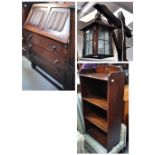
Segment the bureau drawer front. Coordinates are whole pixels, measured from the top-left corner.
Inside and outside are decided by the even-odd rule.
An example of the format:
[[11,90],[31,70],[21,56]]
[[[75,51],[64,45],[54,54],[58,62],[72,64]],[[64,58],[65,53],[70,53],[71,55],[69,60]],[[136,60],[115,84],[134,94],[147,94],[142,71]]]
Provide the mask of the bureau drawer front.
[[60,57],[59,57],[54,53],[47,50],[43,48],[38,46],[38,45],[33,44],[32,49],[33,53],[34,53],[40,57],[42,57],[44,60],[49,62],[50,63],[52,64],[50,65],[54,65],[58,68],[63,71],[65,71],[66,67],[65,59],[63,59]]
[[38,35],[39,34],[32,33],[32,37],[31,39],[32,43],[33,43],[42,47],[43,48],[44,48],[49,51],[54,53],[60,57],[62,57],[62,59],[65,55],[65,50],[66,50],[64,46],[65,45],[61,43],[54,40],[49,39],[49,38]]
[[65,72],[64,72],[56,67],[55,65],[52,65],[44,60],[43,58],[39,56],[34,54],[34,56],[32,58],[32,62],[38,66],[51,76],[55,79],[60,83],[63,85],[65,84],[65,78],[66,80],[65,76]]

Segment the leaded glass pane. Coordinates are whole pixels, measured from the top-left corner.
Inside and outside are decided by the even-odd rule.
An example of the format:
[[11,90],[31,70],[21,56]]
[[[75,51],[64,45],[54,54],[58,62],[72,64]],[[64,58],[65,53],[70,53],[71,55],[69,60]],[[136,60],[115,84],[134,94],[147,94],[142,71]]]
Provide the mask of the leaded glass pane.
[[109,31],[105,32],[105,40],[109,41],[109,32],[107,32]]
[[105,41],[105,45],[104,43],[105,47],[105,55],[106,55],[110,54],[109,41]]
[[110,47],[109,42],[110,44],[109,39],[110,41],[109,32],[107,29],[102,29],[104,28],[100,27],[98,33],[98,54],[107,55],[110,53],[110,48],[109,45]]
[[98,40],[98,54],[104,54],[104,41],[102,40]]
[[85,55],[91,55],[93,51],[92,52],[93,46],[93,31],[91,30],[87,30],[85,33]]
[[99,31],[99,35],[98,33],[99,37],[98,39],[102,39],[103,40],[105,36],[103,35],[105,35],[103,31]]

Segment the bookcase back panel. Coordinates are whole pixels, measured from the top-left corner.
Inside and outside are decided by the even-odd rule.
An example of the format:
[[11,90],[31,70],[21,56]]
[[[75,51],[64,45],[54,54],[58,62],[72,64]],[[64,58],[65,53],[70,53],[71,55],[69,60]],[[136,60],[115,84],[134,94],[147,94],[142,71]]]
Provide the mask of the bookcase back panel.
[[86,132],[90,135],[95,139],[97,139],[97,141],[105,147],[107,147],[107,133],[106,133],[97,127],[93,124],[86,120],[85,122],[86,128]]
[[83,102],[84,106],[84,115],[87,115],[97,113],[98,115],[99,116],[103,118],[107,119],[107,112],[104,110],[95,106],[92,104],[88,102],[85,101]]
[[96,72],[99,73],[110,74],[110,73],[119,71],[120,73],[120,69],[118,67],[114,66],[110,67],[112,65],[100,65],[100,66],[96,68]]
[[96,96],[98,97],[105,98],[106,100],[107,96],[107,82],[105,81],[97,80],[85,77],[81,77],[83,81],[81,85],[82,89],[83,97],[87,97],[89,94],[89,96],[93,95],[91,96]]

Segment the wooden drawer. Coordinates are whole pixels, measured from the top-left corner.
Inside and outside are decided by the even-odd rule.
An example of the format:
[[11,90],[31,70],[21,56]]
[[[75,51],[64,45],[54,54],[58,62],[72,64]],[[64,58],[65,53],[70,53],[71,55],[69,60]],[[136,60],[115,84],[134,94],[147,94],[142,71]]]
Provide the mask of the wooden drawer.
[[58,56],[62,58],[66,57],[65,56],[65,50],[66,50],[64,46],[66,45],[64,44],[63,44],[54,40],[48,38],[43,36],[37,35],[39,34],[32,33],[32,35],[31,39],[32,43],[33,43],[42,47],[43,48],[44,48],[49,51],[54,53]]
[[33,54],[35,55],[32,57],[32,61],[34,64],[38,66],[50,75],[59,82],[63,85],[64,85],[66,77],[65,79],[65,72],[64,72],[56,67],[55,65],[51,65],[50,63],[46,62],[46,60],[45,60],[41,57],[38,55]]
[[65,72],[66,68],[66,66],[65,59],[62,59],[62,57],[60,57],[56,54],[54,53],[56,52],[50,51],[49,51],[35,44],[33,44],[32,47],[33,54],[34,52],[36,56],[37,55],[42,58],[46,61],[50,63],[52,65],[54,65],[61,70]]

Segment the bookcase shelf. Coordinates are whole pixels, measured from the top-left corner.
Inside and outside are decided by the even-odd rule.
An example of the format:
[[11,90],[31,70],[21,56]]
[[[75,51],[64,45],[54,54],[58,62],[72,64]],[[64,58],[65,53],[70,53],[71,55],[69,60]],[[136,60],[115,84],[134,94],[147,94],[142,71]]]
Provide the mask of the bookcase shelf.
[[107,81],[108,79],[108,74],[98,73],[90,73],[86,74],[81,74],[82,77],[85,77],[99,80],[103,80]]
[[108,153],[114,146],[115,146],[119,143],[120,137],[120,133],[121,125],[123,110],[123,96],[124,92],[125,76],[124,72],[119,68],[113,65],[100,64],[95,68],[97,69],[82,69],[80,72],[80,76],[81,90],[83,105],[83,111],[85,123],[86,131],[89,134],[105,147],[106,147]]
[[98,129],[94,127],[95,128],[91,127],[88,131],[87,129],[87,133],[93,137],[93,138],[97,139],[97,141],[105,147],[107,147],[107,135],[105,133]]
[[109,110],[108,109],[107,99],[102,98],[97,96],[91,95],[87,97],[84,97],[82,98],[83,100],[95,105],[105,110]]
[[86,115],[85,118],[86,119],[93,124],[105,132],[109,131],[108,130],[108,124],[106,119],[101,117],[94,113],[88,115]]

